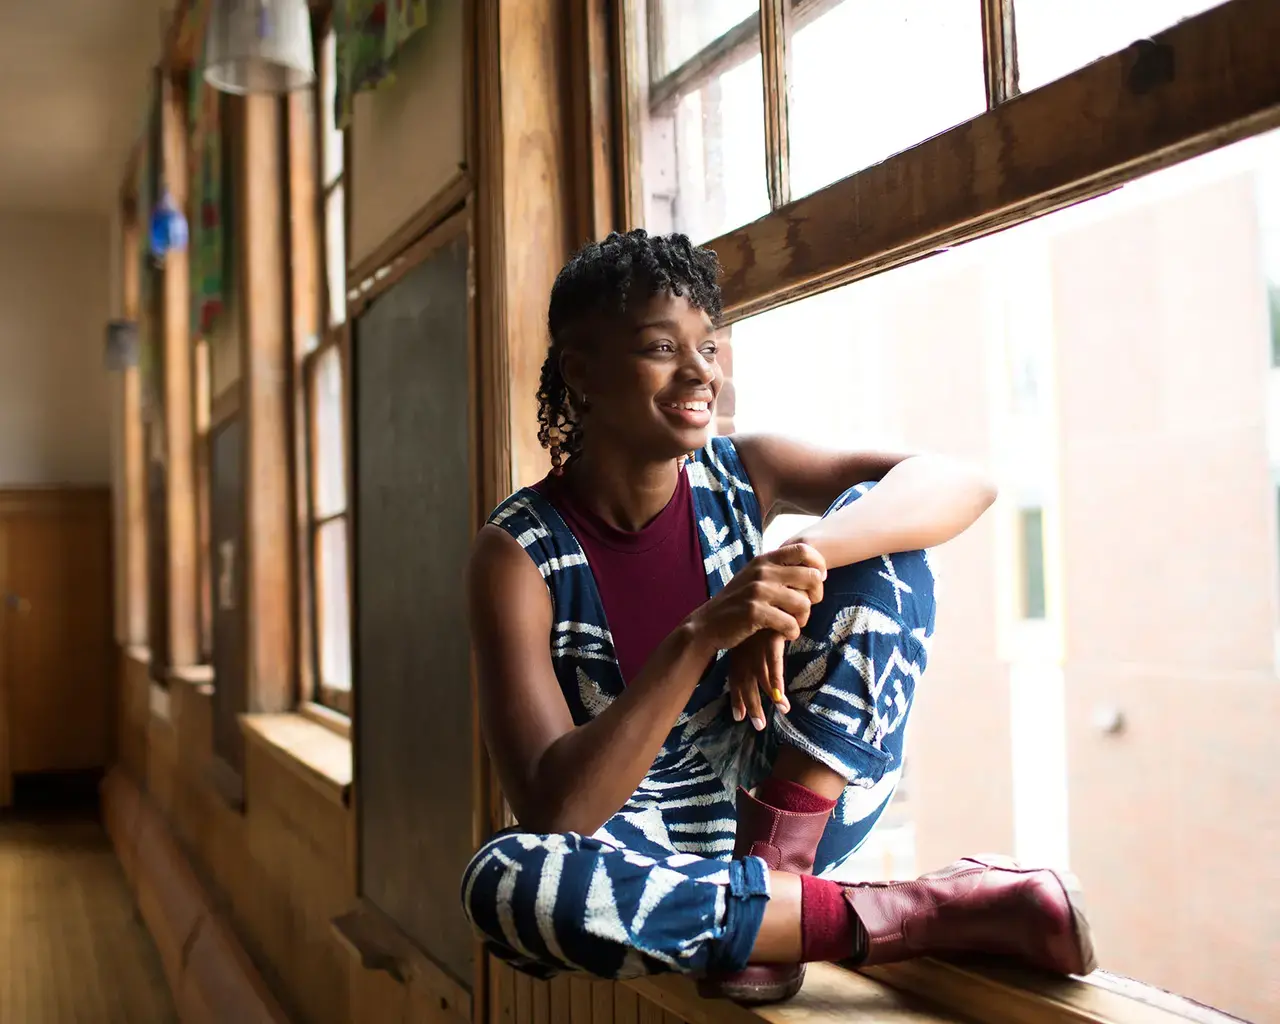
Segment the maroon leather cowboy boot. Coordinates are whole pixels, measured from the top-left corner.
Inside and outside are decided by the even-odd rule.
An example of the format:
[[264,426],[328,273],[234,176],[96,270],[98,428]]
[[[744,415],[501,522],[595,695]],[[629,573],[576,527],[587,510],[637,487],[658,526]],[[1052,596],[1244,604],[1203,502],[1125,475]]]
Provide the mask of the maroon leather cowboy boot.
[[1097,966],[1079,883],[1072,875],[1047,869],[1023,868],[1007,858],[984,856],[962,859],[941,870],[912,881],[856,884],[845,887],[845,898],[863,924],[866,934],[865,956],[854,961],[857,966],[869,966],[917,957],[977,953],[1004,956],[1029,966],[1060,974],[1087,974]]
[[[739,788],[737,799],[737,822],[734,859],[752,855],[761,858],[769,868],[803,875],[812,873],[817,849],[832,811],[805,813],[778,810],[756,799],[744,789]],[[795,995],[802,986],[805,968],[803,964],[751,964],[742,971],[729,975],[713,975],[699,981],[698,992],[706,998],[724,998],[747,1004],[781,1001]]]

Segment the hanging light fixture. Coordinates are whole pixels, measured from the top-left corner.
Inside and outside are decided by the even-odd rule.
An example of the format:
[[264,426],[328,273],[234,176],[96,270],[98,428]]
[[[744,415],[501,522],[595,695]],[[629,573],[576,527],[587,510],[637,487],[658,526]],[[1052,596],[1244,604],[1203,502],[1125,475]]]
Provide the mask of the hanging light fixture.
[[221,91],[236,94],[261,93],[280,94],[309,86],[315,77],[310,18],[307,0],[212,0],[206,45],[204,78],[210,85]]

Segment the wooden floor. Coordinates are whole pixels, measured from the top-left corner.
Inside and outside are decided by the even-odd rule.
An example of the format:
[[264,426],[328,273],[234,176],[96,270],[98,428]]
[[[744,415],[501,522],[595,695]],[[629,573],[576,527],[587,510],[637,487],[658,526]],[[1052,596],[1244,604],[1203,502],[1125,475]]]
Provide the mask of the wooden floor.
[[166,1024],[177,1019],[155,947],[134,906],[123,875],[102,826],[92,814],[47,813],[0,818],[0,1023],[18,1024]]

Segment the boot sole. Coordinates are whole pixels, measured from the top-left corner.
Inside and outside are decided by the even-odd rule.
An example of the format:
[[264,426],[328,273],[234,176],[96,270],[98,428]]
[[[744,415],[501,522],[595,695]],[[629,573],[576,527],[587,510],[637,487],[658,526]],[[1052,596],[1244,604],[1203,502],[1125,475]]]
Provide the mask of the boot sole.
[[722,981],[707,979],[699,980],[696,985],[698,993],[701,997],[709,999],[727,999],[741,1005],[760,1005],[785,1001],[795,996],[802,987],[805,975],[804,964],[796,977],[785,982],[767,983]]

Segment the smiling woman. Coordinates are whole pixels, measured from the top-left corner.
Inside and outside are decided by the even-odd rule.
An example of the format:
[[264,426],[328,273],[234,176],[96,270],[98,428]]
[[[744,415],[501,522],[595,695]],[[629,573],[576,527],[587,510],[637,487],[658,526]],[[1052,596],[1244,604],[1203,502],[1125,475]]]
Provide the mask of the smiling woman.
[[[1003,954],[1061,974],[1092,970],[1092,947],[1071,879],[1048,870],[1023,870],[1004,861],[968,859],[908,886],[848,885],[817,876],[847,861],[879,819],[901,775],[902,740],[934,626],[933,575],[923,547],[944,542],[972,524],[995,497],[983,477],[949,460],[823,451],[775,437],[710,437],[723,377],[715,339],[721,308],[716,255],[680,234],[654,237],[639,229],[583,248],[562,270],[551,292],[550,343],[539,390],[541,439],[553,458],[551,475],[500,504],[478,536],[470,567],[470,610],[483,734],[520,827],[492,838],[476,855],[464,876],[463,905],[492,953],[539,977],[575,969],[614,979],[673,970],[699,977],[704,993],[756,1004],[786,998],[801,989],[805,962],[851,959],[867,966],[932,953],[970,951]],[[763,528],[782,509],[822,515],[817,524],[775,551],[762,553]]]

